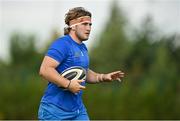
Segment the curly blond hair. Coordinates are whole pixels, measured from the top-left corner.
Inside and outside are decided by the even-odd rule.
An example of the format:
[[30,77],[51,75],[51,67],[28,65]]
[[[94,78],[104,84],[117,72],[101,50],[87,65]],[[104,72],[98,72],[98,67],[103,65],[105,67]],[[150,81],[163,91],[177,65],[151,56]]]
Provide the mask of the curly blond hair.
[[83,16],[87,16],[91,17],[91,13],[84,8],[82,7],[77,7],[70,9],[65,15],[65,21],[66,27],[64,29],[64,35],[70,34],[69,33],[71,29],[69,26],[71,20],[76,19]]

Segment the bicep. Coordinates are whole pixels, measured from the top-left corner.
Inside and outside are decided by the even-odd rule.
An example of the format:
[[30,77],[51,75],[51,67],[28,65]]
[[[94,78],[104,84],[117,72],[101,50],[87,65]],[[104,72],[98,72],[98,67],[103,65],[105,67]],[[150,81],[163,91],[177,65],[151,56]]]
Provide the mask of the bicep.
[[49,68],[47,67],[56,68],[60,63],[58,61],[48,56],[45,56],[41,65],[41,68]]

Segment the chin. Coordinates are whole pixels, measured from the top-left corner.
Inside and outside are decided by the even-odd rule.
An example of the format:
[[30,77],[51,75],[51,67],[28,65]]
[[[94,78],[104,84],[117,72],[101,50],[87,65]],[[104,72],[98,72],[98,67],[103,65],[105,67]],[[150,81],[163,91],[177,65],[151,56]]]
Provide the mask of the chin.
[[82,41],[86,41],[90,38],[88,37],[84,37],[86,38],[82,38]]
[[82,40],[85,41],[86,41],[90,38],[86,38],[84,39]]
[[84,40],[80,40],[83,41],[87,41],[89,39],[82,39]]
[[89,38],[89,36],[82,36],[78,38],[82,41],[87,41]]

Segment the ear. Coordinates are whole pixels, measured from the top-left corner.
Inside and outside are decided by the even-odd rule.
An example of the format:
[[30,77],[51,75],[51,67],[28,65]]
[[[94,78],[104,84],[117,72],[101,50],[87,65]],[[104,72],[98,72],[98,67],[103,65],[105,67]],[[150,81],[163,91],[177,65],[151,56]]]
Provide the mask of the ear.
[[75,30],[75,26],[72,26],[71,28],[74,32]]

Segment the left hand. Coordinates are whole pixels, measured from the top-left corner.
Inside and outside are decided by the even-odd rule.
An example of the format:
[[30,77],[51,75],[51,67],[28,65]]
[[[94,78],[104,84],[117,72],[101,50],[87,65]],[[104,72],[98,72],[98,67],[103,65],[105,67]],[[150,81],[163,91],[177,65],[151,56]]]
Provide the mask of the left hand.
[[110,81],[116,80],[120,81],[122,80],[120,79],[124,77],[124,73],[121,71],[114,71],[116,72],[112,72],[107,74],[103,74],[102,77],[103,81],[109,82]]

